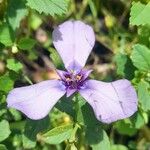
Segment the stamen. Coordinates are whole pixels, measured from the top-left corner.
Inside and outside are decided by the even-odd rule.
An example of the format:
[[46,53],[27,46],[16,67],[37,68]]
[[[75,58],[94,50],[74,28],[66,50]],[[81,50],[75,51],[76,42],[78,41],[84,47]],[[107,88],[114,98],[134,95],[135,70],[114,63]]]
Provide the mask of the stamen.
[[77,81],[81,80],[82,76],[83,75],[76,75],[76,80],[79,80]]
[[73,69],[71,70],[67,71],[69,72],[64,73],[64,78],[62,78],[62,82],[63,81],[65,86],[67,87],[65,88],[76,89],[76,90],[79,89],[84,88],[82,89],[86,88],[84,86],[85,80],[84,75],[86,72],[85,73],[83,72],[81,71],[83,70],[77,71]]
[[67,83],[69,81],[71,81],[71,79],[72,78],[68,77],[66,79]]

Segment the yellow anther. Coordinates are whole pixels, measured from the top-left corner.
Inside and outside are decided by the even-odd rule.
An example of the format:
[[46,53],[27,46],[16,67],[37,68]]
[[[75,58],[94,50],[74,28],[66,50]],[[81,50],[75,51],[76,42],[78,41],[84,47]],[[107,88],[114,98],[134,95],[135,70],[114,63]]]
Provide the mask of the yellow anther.
[[70,81],[71,79],[72,78],[68,77],[67,76],[66,81]]
[[80,75],[76,75],[76,79],[79,80],[80,80],[82,76]]

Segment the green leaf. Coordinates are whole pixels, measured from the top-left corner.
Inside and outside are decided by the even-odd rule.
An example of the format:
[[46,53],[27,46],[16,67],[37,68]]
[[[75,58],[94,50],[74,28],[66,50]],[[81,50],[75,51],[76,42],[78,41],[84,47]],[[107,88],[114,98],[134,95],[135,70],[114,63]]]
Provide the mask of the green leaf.
[[144,71],[149,71],[150,69],[150,49],[149,49],[145,46],[144,45],[136,44],[135,46],[134,44],[133,50],[131,56],[132,61],[135,67],[137,67],[139,70]]
[[61,15],[66,13],[67,11],[67,2],[64,0],[37,0],[39,1],[35,0],[27,0],[27,5],[31,8],[36,10],[40,13],[42,13],[42,12],[46,14],[47,15],[55,16],[53,15],[57,14],[55,15]]
[[8,92],[13,88],[14,82],[10,77],[9,74],[6,74],[0,77],[0,91],[6,92],[7,93]]
[[88,143],[92,148],[92,150],[102,150],[100,149],[105,150],[110,150],[110,144],[109,139],[105,131],[99,126],[94,126],[96,127],[88,127],[86,130],[86,138]]
[[29,17],[29,22],[28,22],[30,25],[32,29],[37,30],[42,23],[42,18],[39,17],[41,16],[35,13],[33,11]]
[[[19,134],[15,134],[13,137],[13,146],[15,147],[19,147],[22,143],[22,136],[20,132]],[[13,129],[13,131],[14,131],[14,130]],[[9,146],[9,148],[10,148],[10,147]]]
[[76,119],[78,123],[89,127],[93,127],[98,124],[100,124],[99,121],[98,122],[94,114],[93,110],[87,102],[86,104],[86,102],[82,96],[78,94],[77,96],[76,94],[78,101],[78,105],[77,103],[78,107],[78,111],[76,113]]
[[0,119],[2,116],[3,115],[7,113],[6,106],[6,102],[5,104],[6,100],[6,97],[3,92],[0,92]]
[[116,122],[115,126],[114,126],[120,134],[124,135],[128,135],[131,136],[135,134],[137,130],[134,128],[132,126],[130,121],[128,121],[128,118],[127,120],[123,120]]
[[150,33],[150,25],[146,25],[138,27],[138,35],[139,43],[140,43],[149,47],[150,45],[150,39],[149,41]]
[[35,147],[36,145],[36,141],[33,141],[28,138],[28,137],[23,134],[22,136],[23,146],[25,149],[31,149]]
[[73,102],[71,98],[66,98],[66,96],[64,96],[57,102],[58,103],[54,106],[61,111],[66,113],[73,117],[74,119],[75,115],[75,111],[73,109]]
[[73,130],[73,124],[66,124],[64,125],[63,125],[56,127],[44,134],[43,134],[41,138],[42,140],[43,141],[49,144],[59,144],[64,141],[70,138],[71,134]]
[[24,133],[23,138],[23,147],[26,148],[34,148],[36,145],[36,138],[38,133],[43,131],[47,129],[49,126],[49,117],[47,116],[46,118],[39,120],[30,120],[28,119],[26,124]]
[[128,150],[128,148],[126,146],[118,144],[119,145],[113,145],[111,146],[111,150]]
[[142,107],[144,111],[146,111],[150,110],[150,93],[149,89],[150,91],[150,87],[149,83],[145,82],[146,81],[141,81],[138,85],[138,94],[139,102],[140,102]]
[[142,2],[133,2],[132,4],[130,16],[130,24],[135,25],[141,25],[150,24],[150,2],[147,4],[146,5],[141,3]]
[[23,65],[19,62],[14,59],[7,59],[7,68],[16,72],[19,72],[23,67]]
[[93,17],[97,18],[96,17],[98,16],[96,6],[93,0],[89,0],[89,2],[88,0],[89,6],[91,10]]
[[101,128],[100,123],[95,117],[94,113],[92,109],[88,103],[87,103],[79,94],[74,97],[76,113],[76,117],[75,120],[80,124],[85,126],[85,135],[87,142],[92,148],[94,150],[101,149],[105,149],[110,150],[110,146],[109,139],[107,136],[106,132]]
[[25,5],[26,1],[24,0],[9,0],[7,12],[8,21],[13,30],[14,30],[20,26],[20,22],[28,13],[27,9]]
[[117,74],[124,76],[125,75],[124,71],[126,67],[125,66],[127,60],[127,56],[123,54],[120,53],[115,56],[115,60],[117,65]]
[[5,0],[1,0],[0,3],[0,21],[3,20],[7,6],[7,1]]
[[0,145],[0,150],[7,150],[6,146],[1,144]]
[[14,120],[18,121],[21,120],[21,113],[15,109],[11,108],[10,107],[9,111],[11,114]]
[[127,55],[119,53],[115,56],[115,60],[117,67],[117,74],[122,76],[125,77],[125,78],[130,80],[134,78],[134,74],[135,68],[132,63],[130,59]]
[[49,50],[51,54],[50,55],[50,59],[51,57],[52,61],[56,67],[61,69],[62,67],[63,69],[63,63],[61,58],[56,50],[52,48],[49,49]]
[[7,24],[3,24],[1,25],[0,26],[0,43],[4,44],[6,46],[11,46],[13,44],[12,39],[11,33],[10,29]]
[[28,38],[22,38],[18,43],[18,47],[21,49],[25,50],[29,50],[33,48],[35,46],[36,42],[34,39]]
[[102,149],[107,150],[105,149],[110,150],[110,144],[109,139],[105,131],[103,130],[102,134],[100,138],[102,138],[100,142],[96,144],[91,145],[92,149],[93,150],[98,150]]
[[141,112],[138,111],[131,119],[131,121],[133,121],[134,126],[136,129],[140,129],[143,125],[144,127],[145,121],[145,120]]
[[8,121],[4,120],[3,119],[0,123],[0,142],[4,140],[9,137],[9,136],[11,132],[9,128],[9,124]]
[[67,144],[66,148],[64,149],[67,150],[78,150],[74,143],[70,144]]

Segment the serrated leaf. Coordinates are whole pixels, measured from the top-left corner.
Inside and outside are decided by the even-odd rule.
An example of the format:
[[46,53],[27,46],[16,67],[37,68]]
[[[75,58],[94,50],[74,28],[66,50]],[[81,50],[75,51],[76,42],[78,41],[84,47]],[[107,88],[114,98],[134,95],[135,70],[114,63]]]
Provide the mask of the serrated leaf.
[[138,27],[138,35],[139,43],[140,43],[149,47],[150,43],[150,39],[149,41],[150,35],[150,25],[146,25]]
[[71,134],[73,130],[73,124],[64,124],[66,125],[62,125],[54,128],[46,133],[42,135],[42,141],[43,141],[49,144],[59,144],[64,141],[70,138]]
[[14,81],[10,78],[9,74],[6,74],[0,77],[0,91],[6,92],[6,93],[12,89],[14,84]]
[[0,123],[0,142],[6,139],[7,137],[8,139],[8,135],[9,136],[11,132],[9,128],[9,124],[8,121],[4,120],[3,119]]
[[135,25],[141,25],[150,24],[150,2],[147,4],[146,5],[141,3],[142,2],[133,2],[132,4],[130,16],[130,24]]
[[36,43],[37,42],[33,39],[29,38],[24,38],[20,39],[20,41],[18,43],[18,47],[21,49],[25,50],[29,50],[33,48]]
[[19,72],[23,67],[23,65],[19,62],[14,59],[7,59],[7,68],[16,72]]
[[7,12],[8,21],[13,30],[14,30],[20,26],[20,22],[28,13],[28,11],[25,5],[26,1],[24,0],[9,0]]
[[135,46],[134,44],[133,50],[131,55],[131,59],[135,67],[137,67],[139,70],[144,71],[149,71],[150,69],[150,49],[149,49],[145,46],[144,45],[136,44]]
[[1,25],[0,26],[0,43],[4,44],[6,46],[11,46],[13,43],[11,35],[11,33],[10,29],[7,24],[3,24]]
[[64,0],[37,0],[39,1],[35,0],[27,0],[27,5],[31,8],[36,10],[40,13],[42,13],[42,12],[48,15],[54,16],[55,14],[57,15],[61,15],[66,13],[67,9],[67,2]]
[[149,83],[145,82],[146,81],[141,81],[138,85],[138,94],[139,102],[140,102],[142,107],[144,111],[146,111],[150,110],[150,90],[149,92],[150,87]]

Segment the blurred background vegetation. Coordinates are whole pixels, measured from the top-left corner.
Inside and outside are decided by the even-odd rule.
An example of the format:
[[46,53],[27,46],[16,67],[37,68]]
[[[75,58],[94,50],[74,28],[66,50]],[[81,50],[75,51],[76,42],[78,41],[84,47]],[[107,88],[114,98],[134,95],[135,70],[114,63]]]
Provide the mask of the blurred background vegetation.
[[[128,150],[150,150],[150,60],[150,4],[149,0],[134,1],[128,0],[0,0],[0,150],[20,150],[24,149],[47,150]],[[86,67],[94,70],[90,77],[98,80],[111,81],[122,78],[126,78],[132,82],[138,93],[139,104],[138,111],[135,115],[128,119],[122,120],[109,125],[105,125],[97,122],[90,107],[82,100],[80,104],[81,110],[77,113],[74,112],[74,107],[71,100],[62,99],[47,117],[38,121],[33,121],[28,119],[16,110],[7,108],[6,103],[6,97],[9,91],[14,87],[18,87],[33,84],[48,79],[54,79],[58,77],[55,71],[55,66],[60,69],[64,68],[62,62],[52,44],[52,40],[51,35],[54,27],[63,22],[70,19],[81,20],[91,25],[95,31],[96,41],[94,48],[87,62]]]

